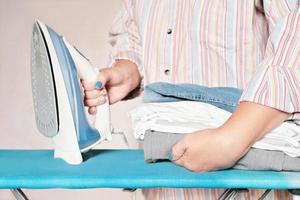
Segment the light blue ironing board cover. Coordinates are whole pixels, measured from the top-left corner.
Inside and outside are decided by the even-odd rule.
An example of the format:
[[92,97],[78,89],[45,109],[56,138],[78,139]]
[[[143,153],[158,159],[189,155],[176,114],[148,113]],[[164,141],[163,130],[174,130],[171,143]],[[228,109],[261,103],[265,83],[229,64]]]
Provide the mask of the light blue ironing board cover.
[[0,150],[0,188],[8,189],[11,188],[33,188],[37,189],[54,188],[144,188],[161,187],[184,188],[252,188],[291,189],[300,188],[300,173],[290,172],[255,171],[233,170],[227,170],[205,173],[194,173],[183,168],[175,165],[170,162],[163,162],[152,164],[148,164],[144,162],[143,153],[141,150],[93,150],[87,153],[85,161],[79,165],[72,165],[66,164],[62,159],[53,159],[53,150]]

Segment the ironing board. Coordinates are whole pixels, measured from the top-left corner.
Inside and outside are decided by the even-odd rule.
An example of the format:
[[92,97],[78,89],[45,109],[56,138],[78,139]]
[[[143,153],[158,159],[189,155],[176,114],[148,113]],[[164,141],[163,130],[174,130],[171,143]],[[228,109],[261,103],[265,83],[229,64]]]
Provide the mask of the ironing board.
[[14,190],[22,188],[40,189],[55,188],[83,189],[86,188],[151,188],[158,187],[181,188],[249,188],[272,189],[295,189],[300,188],[300,173],[290,172],[256,171],[234,170],[226,170],[204,173],[195,173],[166,161],[152,164],[144,163],[143,150],[94,150],[90,151],[84,155],[85,161],[79,165],[72,165],[66,164],[62,159],[53,159],[53,150],[0,150],[0,189],[10,189]]

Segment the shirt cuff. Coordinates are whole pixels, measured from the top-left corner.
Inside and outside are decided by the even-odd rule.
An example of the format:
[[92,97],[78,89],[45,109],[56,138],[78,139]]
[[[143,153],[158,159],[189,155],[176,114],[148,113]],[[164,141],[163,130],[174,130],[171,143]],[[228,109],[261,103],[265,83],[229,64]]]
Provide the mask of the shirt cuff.
[[285,112],[292,113],[293,119],[299,117],[299,113],[300,109],[300,73],[299,69],[291,68],[286,68],[279,66],[271,65],[267,65],[264,67],[258,67],[258,69],[252,78],[252,79],[248,85],[245,89],[239,101],[247,101],[257,103],[262,105],[271,107]]
[[121,51],[123,52],[119,52],[111,56],[110,55],[110,60],[108,66],[111,67],[112,67],[117,60],[122,60],[120,59],[128,60],[136,64],[141,75],[142,75],[142,64],[140,56],[139,57],[138,53],[131,51]]

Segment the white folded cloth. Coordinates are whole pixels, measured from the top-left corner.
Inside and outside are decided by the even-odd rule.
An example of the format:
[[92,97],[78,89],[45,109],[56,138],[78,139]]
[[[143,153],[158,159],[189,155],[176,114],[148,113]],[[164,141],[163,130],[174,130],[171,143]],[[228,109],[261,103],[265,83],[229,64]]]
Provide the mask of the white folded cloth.
[[[215,128],[221,126],[231,115],[231,113],[209,104],[201,102],[191,101],[180,101],[178,102],[152,103],[145,103],[130,111],[129,114],[133,124],[134,134],[136,139],[143,140],[145,131],[150,129],[155,131],[171,133],[180,133],[184,134],[209,128]],[[291,122],[283,122],[280,126],[268,133],[260,140],[255,143],[252,147],[268,150],[276,150],[281,151],[292,157],[300,157],[300,126]]]

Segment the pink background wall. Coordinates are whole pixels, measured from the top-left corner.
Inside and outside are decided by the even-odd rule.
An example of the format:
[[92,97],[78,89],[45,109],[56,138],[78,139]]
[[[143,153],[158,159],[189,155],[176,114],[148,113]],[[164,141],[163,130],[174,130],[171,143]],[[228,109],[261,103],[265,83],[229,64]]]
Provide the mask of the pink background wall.
[[[52,144],[50,140],[40,135],[35,126],[32,98],[31,93],[30,70],[30,41],[32,26],[35,18],[39,19],[53,28],[81,50],[91,61],[94,65],[103,67],[107,63],[108,47],[107,40],[108,30],[113,18],[120,6],[121,0],[29,0],[0,0],[0,101],[1,105],[0,110],[0,128],[1,132],[0,141],[0,149],[10,149],[14,148],[23,149],[37,149],[52,148]],[[32,199],[131,199],[133,195],[137,195],[138,199],[142,199],[140,191],[135,194],[116,189],[69,190],[54,189],[56,190],[24,190],[27,195]],[[131,148],[136,148],[137,144],[132,135],[131,131],[130,122],[125,113],[133,107],[141,100],[137,99],[132,101],[122,102],[112,106],[112,120],[115,127],[123,129],[128,137]],[[116,136],[112,142],[99,145],[98,148],[127,148],[121,138]],[[0,190],[0,200],[14,199],[9,190]]]

